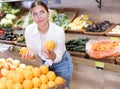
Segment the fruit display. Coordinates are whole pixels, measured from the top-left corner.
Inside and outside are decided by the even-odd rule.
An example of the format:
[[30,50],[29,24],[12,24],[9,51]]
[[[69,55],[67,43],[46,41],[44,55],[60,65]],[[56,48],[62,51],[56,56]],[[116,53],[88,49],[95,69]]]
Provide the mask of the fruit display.
[[88,25],[93,25],[94,23],[91,19],[89,15],[84,15],[84,14],[76,18],[75,19],[75,20],[68,25],[68,29],[76,31],[82,31],[86,28],[87,28]]
[[[40,67],[35,67],[31,65],[27,65],[23,63],[20,63],[20,61],[16,59],[10,58],[4,59],[6,58],[0,58],[0,89],[63,89],[66,87],[64,86],[65,80],[61,77],[56,75],[55,72],[49,70],[48,67],[49,66],[44,65],[38,66]],[[61,86],[61,87],[58,86],[62,85]]]
[[86,32],[103,32],[107,30],[112,24],[108,21],[102,21],[104,22],[99,22],[93,25],[89,25],[86,30]]
[[19,34],[15,33],[11,30],[5,30],[7,31],[3,31],[3,34],[0,36],[0,40],[13,41],[15,41],[19,43],[25,43],[25,39],[23,35],[24,34]]

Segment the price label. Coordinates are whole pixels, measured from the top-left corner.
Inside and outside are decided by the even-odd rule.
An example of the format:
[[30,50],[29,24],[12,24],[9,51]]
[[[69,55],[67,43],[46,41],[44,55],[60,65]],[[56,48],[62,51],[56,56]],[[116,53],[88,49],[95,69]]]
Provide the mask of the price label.
[[120,40],[120,38],[116,37],[110,37],[110,40]]
[[104,68],[104,63],[102,62],[95,62],[95,66],[98,70],[99,69],[103,70]]

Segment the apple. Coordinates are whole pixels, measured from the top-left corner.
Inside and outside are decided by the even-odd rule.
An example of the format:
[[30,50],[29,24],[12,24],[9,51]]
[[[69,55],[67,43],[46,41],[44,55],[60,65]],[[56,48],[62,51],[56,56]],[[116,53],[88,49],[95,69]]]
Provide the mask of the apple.
[[20,63],[20,61],[16,59],[17,60],[13,60],[12,64],[17,67],[19,67]]
[[4,77],[6,77],[8,73],[8,70],[4,68],[2,68],[1,71],[1,75]]

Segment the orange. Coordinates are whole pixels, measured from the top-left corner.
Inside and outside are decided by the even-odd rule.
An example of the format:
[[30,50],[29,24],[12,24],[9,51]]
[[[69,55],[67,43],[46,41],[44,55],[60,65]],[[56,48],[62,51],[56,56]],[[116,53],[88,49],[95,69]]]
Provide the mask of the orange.
[[6,87],[5,83],[1,82],[0,83],[0,89],[6,89]]
[[32,80],[34,87],[38,88],[39,86],[40,88],[41,82],[40,78],[34,77]]
[[41,73],[41,69],[37,67],[33,68],[32,70],[34,77],[40,77]]
[[47,84],[49,88],[53,87],[57,86],[56,85],[55,81],[49,81]]
[[46,75],[42,74],[40,77],[41,83],[47,83],[48,81],[48,79]]
[[48,89],[48,85],[46,84],[41,84],[40,89]]
[[23,89],[23,87],[21,83],[16,83],[13,85],[13,89]]
[[13,89],[13,81],[12,80],[8,80],[4,83],[6,84],[6,88],[9,89]]
[[7,78],[5,77],[1,77],[0,79],[0,83],[1,82],[5,83],[7,80]]
[[24,89],[32,89],[33,87],[33,82],[31,80],[27,79],[25,80],[24,80],[22,84]]
[[33,88],[31,89],[40,89],[35,87]]
[[49,71],[47,74],[47,76],[49,80],[50,81],[54,81],[56,77],[55,73],[53,71]]
[[24,73],[24,69],[20,67],[18,69],[17,67],[15,71],[22,74]]
[[30,79],[30,81],[33,77],[33,72],[29,70],[24,70],[24,75],[23,73],[24,79]]
[[19,83],[23,82],[24,76],[23,77],[22,73],[16,72],[15,73],[14,80],[13,78],[14,83]]
[[48,50],[54,49],[55,47],[55,42],[51,40],[47,40],[49,41],[46,41],[45,46]]
[[64,83],[64,79],[62,77],[58,76],[57,76],[55,80],[55,83],[58,84],[63,84]]
[[45,65],[41,65],[40,67],[42,74],[47,74],[49,70],[48,68],[49,67]]
[[15,75],[15,71],[13,70],[8,72],[7,79],[9,79],[13,80]]
[[34,67],[31,65],[26,65],[28,66],[24,67],[24,69],[29,70],[31,71]]
[[27,53],[28,49],[27,47],[23,47],[21,48],[20,49],[19,55],[20,54],[21,55],[25,55]]

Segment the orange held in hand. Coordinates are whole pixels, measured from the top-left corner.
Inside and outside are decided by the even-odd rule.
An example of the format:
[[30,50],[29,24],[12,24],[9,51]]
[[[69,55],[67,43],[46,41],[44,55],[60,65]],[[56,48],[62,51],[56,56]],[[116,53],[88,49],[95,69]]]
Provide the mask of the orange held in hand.
[[45,46],[48,50],[54,49],[55,47],[55,42],[51,40],[47,40],[49,41],[46,41]]
[[19,54],[21,55],[25,55],[27,53],[28,49],[27,47],[22,47],[20,50]]

